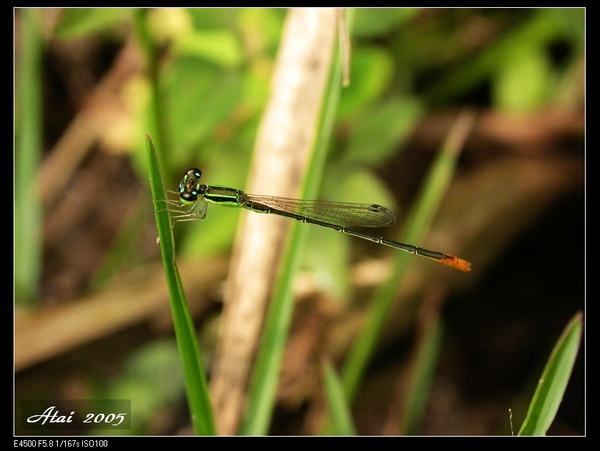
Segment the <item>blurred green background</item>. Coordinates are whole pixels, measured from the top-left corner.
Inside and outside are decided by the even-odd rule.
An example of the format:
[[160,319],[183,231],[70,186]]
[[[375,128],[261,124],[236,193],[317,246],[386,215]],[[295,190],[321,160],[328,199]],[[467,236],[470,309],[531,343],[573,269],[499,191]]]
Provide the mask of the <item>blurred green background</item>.
[[[244,188],[261,114],[268,100],[272,71],[287,10],[283,9],[15,9],[15,25],[15,401],[28,398],[130,398],[137,408],[132,434],[165,435],[189,433],[189,425],[166,298],[158,295],[162,280],[145,156],[145,134],[156,135],[152,108],[161,108],[161,155],[165,180],[175,189],[183,171],[190,166],[202,168],[205,183]],[[474,271],[448,283],[447,276],[435,272],[423,285],[449,287],[442,309],[445,327],[443,343],[420,435],[510,435],[507,407],[521,417],[552,345],[575,312],[584,308],[584,265],[585,9],[396,9],[356,9],[352,29],[351,85],[342,92],[320,198],[379,203],[398,211],[399,229],[428,166],[460,110],[474,110],[477,122],[464,148],[442,228],[461,238],[446,251],[473,261]],[[311,228],[301,281],[328,301],[299,301],[295,336],[303,337],[313,320],[322,336],[344,334],[342,325],[380,279],[360,279],[366,265],[386,265],[390,250],[328,231]],[[185,224],[175,229],[184,274],[199,281],[192,309],[206,355],[213,349],[227,265],[240,212],[215,206],[201,223]],[[408,364],[417,321],[413,311],[411,325],[388,331],[354,407],[358,434],[390,434],[399,372]],[[311,376],[291,364],[279,392],[272,434],[311,434],[310,414],[318,388]],[[572,436],[584,433],[583,353],[552,433]],[[141,23],[155,52],[156,79],[150,77],[142,49]],[[313,342],[309,362],[326,352]],[[153,79],[160,95],[156,105],[150,104]]]

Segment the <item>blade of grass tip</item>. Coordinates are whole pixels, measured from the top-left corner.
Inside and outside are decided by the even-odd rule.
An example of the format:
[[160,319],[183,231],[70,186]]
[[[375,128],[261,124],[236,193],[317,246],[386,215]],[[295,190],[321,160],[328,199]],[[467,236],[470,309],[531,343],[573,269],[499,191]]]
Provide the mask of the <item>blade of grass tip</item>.
[[546,434],[554,419],[561,403],[571,375],[577,356],[582,333],[582,313],[578,312],[568,324],[554,347],[540,379],[529,407],[527,415],[518,434],[529,436]]
[[[407,218],[404,229],[398,241],[409,243],[420,243],[426,234],[451,181],[459,154],[465,140],[473,125],[475,117],[473,113],[466,111],[459,116],[442,147],[429,172],[422,191],[410,212]],[[404,253],[397,253],[390,278],[376,292],[364,326],[350,352],[342,373],[342,378],[345,390],[350,400],[354,398],[379,336],[384,326],[395,297],[401,278],[409,264],[413,260],[411,255]]]
[[15,158],[15,247],[14,251],[15,279],[15,298],[18,303],[24,305],[31,305],[38,293],[40,275],[42,248],[42,204],[37,178],[33,177],[40,165],[42,117],[41,106],[41,72],[42,36],[39,24],[39,10],[32,8],[21,9],[22,26],[17,89],[17,134]]
[[325,386],[325,390],[328,408],[328,416],[331,421],[331,431],[333,435],[342,435],[351,436],[356,435],[356,430],[353,421],[349,405],[340,379],[336,371],[329,361],[323,361],[323,370]]
[[159,240],[167,284],[177,343],[182,364],[188,403],[195,432],[200,435],[215,435],[215,429],[211,404],[202,360],[194,327],[177,267],[175,261],[175,251],[171,220],[166,204],[167,199],[157,154],[151,138],[147,135],[147,149],[150,171],[150,181]]

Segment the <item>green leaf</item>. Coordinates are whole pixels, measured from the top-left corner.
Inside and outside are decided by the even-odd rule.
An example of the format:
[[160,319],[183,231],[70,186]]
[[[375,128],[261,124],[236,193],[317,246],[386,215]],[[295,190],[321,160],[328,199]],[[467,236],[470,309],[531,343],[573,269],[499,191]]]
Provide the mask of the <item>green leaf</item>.
[[244,9],[236,8],[186,8],[185,10],[192,19],[194,28],[212,29],[217,28],[231,27],[232,24],[236,17]]
[[[156,421],[157,413],[180,401],[181,392],[184,388],[182,371],[179,367],[179,356],[175,341],[171,338],[163,338],[148,343],[137,349],[129,356],[121,373],[103,386],[101,385],[94,393],[95,399],[134,399],[135,413],[131,419],[131,433],[138,435],[147,434],[149,425],[152,420]],[[108,435],[112,435],[112,431],[106,431]]]
[[[580,19],[579,30],[585,29],[583,18],[576,14],[567,13],[567,9],[540,8],[535,10],[530,19],[500,36],[498,40],[488,46],[475,56],[469,59],[462,64],[457,64],[455,69],[450,71],[437,83],[429,89],[426,95],[433,102],[441,104],[449,99],[463,94],[494,75],[499,70],[510,70],[509,63],[510,55],[517,49],[521,47],[529,47],[546,48],[551,43],[566,36],[570,39],[574,39],[573,33],[569,30],[578,27],[573,25]],[[523,86],[522,93],[525,97],[529,94],[525,91],[528,80],[522,79]],[[527,64],[527,60],[522,62]],[[539,68],[534,70],[539,72]]]
[[356,10],[356,17],[352,32],[356,36],[377,36],[392,31],[419,13],[419,8],[360,8]]
[[203,58],[225,68],[234,68],[240,65],[243,60],[243,55],[239,43],[232,31],[223,29],[224,30],[208,30],[196,31],[183,35],[177,42],[176,51],[183,55],[191,55]]
[[529,407],[527,415],[522,425],[518,435],[538,436],[546,434],[554,419],[561,403],[571,375],[577,356],[582,333],[582,313],[578,312],[568,324],[554,347],[540,379]]
[[67,8],[62,12],[55,30],[55,35],[61,39],[70,39],[98,32],[113,27],[130,14],[130,8]]
[[175,155],[171,155],[171,163],[175,165],[183,165],[188,163],[190,150],[195,148],[212,134],[217,126],[226,120],[238,103],[242,87],[242,77],[240,73],[226,71],[198,58],[188,56],[180,58],[165,70],[164,76],[161,80],[161,85],[166,107],[165,119]]
[[256,62],[256,56],[268,54],[272,57],[275,55],[280,39],[286,11],[278,8],[242,8],[237,17],[237,27],[241,36],[241,40],[245,43],[246,52],[251,52],[253,62]]
[[381,48],[373,47],[360,47],[352,51],[351,60],[351,85],[341,93],[339,109],[337,113],[339,118],[345,118],[352,115],[379,97],[384,90],[390,83],[394,69],[392,57],[387,51]]
[[393,154],[399,149],[402,143],[414,127],[421,115],[423,110],[421,104],[413,98],[393,98],[366,110],[356,122],[348,141],[348,145],[344,155],[344,161],[363,163],[373,165],[380,163]]
[[505,63],[496,73],[493,87],[494,103],[501,109],[514,112],[526,112],[539,108],[546,101],[551,90],[552,70],[550,62],[541,46],[524,45],[515,48],[506,56]]

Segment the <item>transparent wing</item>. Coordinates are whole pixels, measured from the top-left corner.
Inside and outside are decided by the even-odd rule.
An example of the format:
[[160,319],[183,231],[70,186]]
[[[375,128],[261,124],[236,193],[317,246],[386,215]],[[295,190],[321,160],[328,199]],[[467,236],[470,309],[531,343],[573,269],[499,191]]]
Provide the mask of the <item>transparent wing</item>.
[[396,220],[394,213],[389,209],[383,206],[375,204],[352,203],[346,202],[334,202],[319,200],[307,200],[247,194],[247,198],[251,201],[266,205],[276,210],[281,210],[296,215],[341,226],[356,227],[385,227],[394,224]]

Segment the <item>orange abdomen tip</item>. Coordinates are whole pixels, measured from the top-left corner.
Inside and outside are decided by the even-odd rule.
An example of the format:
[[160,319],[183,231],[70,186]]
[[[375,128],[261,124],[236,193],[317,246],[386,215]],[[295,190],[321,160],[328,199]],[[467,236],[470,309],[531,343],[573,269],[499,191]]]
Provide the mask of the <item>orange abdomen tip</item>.
[[471,271],[471,264],[469,261],[453,256],[446,254],[441,262],[446,265],[450,266],[461,271],[467,272]]

